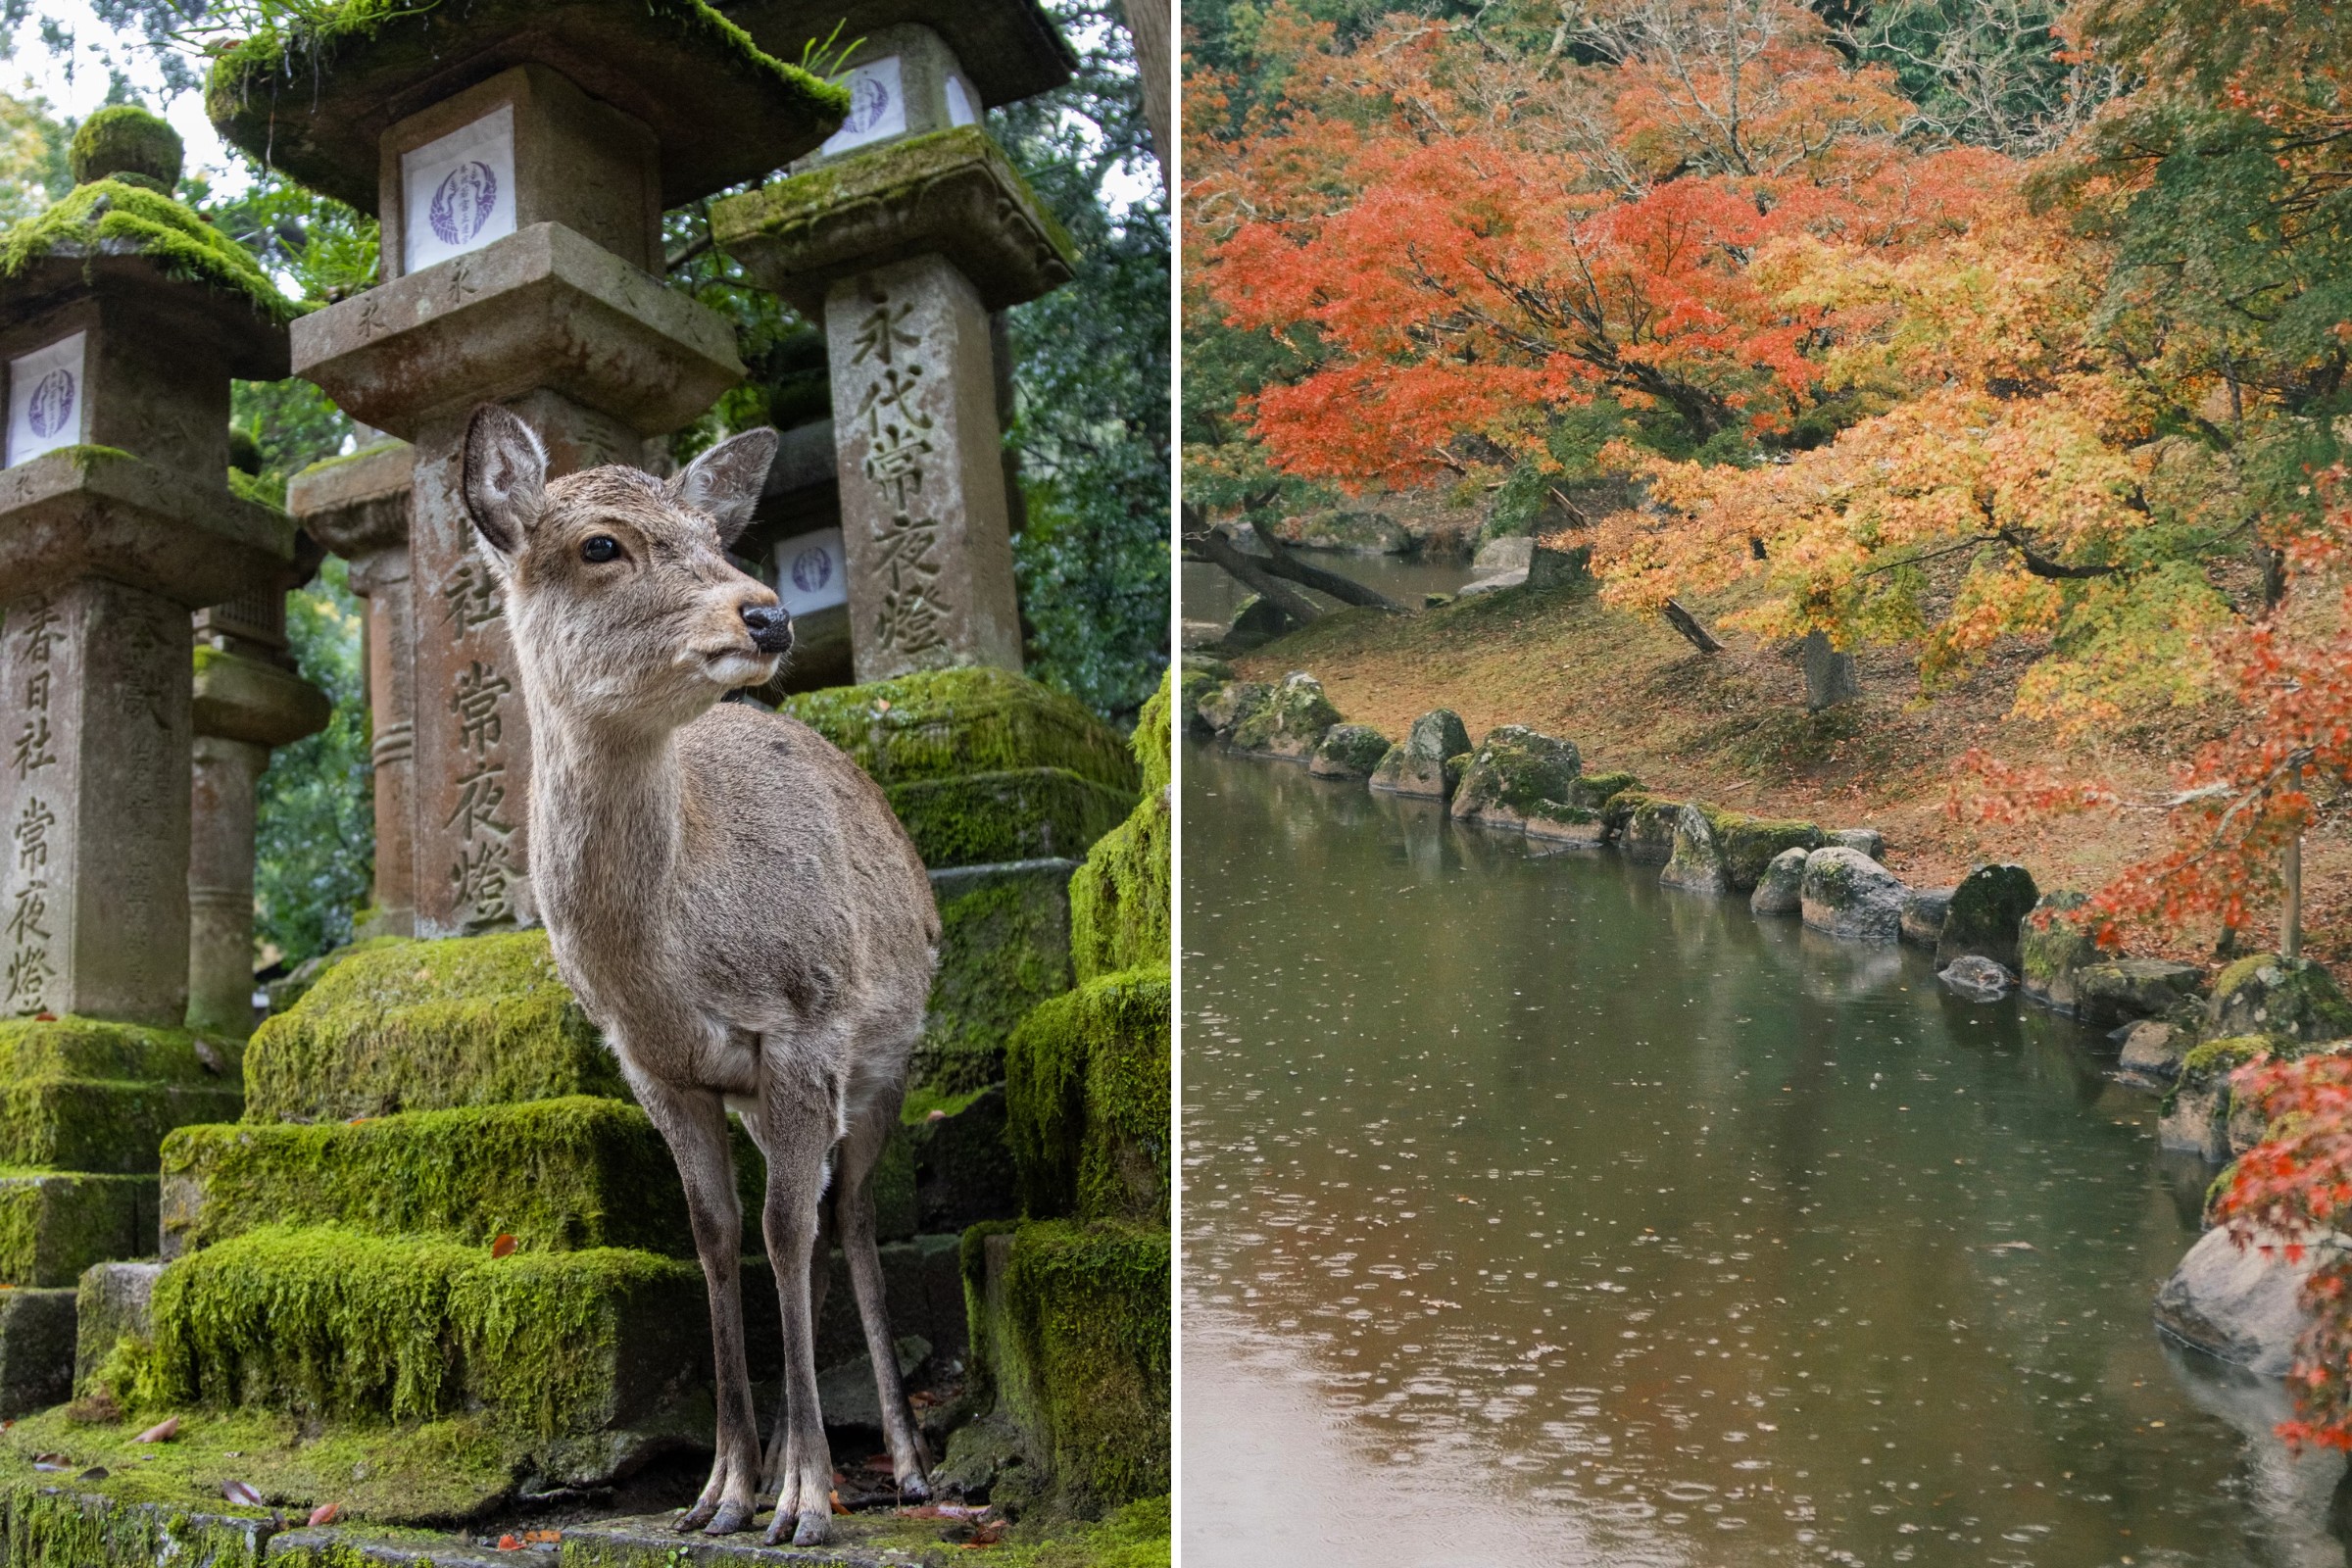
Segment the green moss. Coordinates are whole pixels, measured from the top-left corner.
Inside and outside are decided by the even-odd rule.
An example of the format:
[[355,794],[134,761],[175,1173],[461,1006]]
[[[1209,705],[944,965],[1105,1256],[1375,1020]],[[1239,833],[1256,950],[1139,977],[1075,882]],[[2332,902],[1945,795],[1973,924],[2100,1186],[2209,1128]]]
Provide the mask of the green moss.
[[80,1481],[58,1486],[63,1477],[37,1474],[0,1486],[0,1558],[16,1568],[128,1568],[183,1562],[208,1568],[262,1568],[265,1544],[275,1529],[266,1512],[220,1507],[198,1511],[187,1509],[185,1496],[167,1503],[118,1502]]
[[60,1287],[74,1284],[89,1265],[108,1259],[142,1256],[153,1250],[156,1235],[157,1180],[150,1176],[0,1170],[0,1286]]
[[123,1023],[67,1014],[51,1021],[24,1018],[0,1020],[0,1082],[39,1076],[173,1082],[213,1086],[237,1086],[241,1081],[244,1047],[235,1041],[205,1036],[203,1051],[214,1058],[209,1066],[198,1050],[198,1035],[183,1029]]
[[1054,861],[1015,868],[977,868],[934,882],[943,931],[939,972],[911,1081],[948,1094],[979,1088],[1001,1077],[1003,1045],[1015,1024],[1037,1004],[1069,988],[1071,981],[1069,892]]
[[1774,858],[1790,849],[1818,850],[1826,841],[1826,835],[1816,824],[1795,820],[1759,818],[1725,811],[1717,819],[1717,837],[1722,853],[1727,881],[1734,891],[1746,892],[1754,889]]
[[1082,855],[1133,809],[1135,796],[1061,768],[1029,768],[894,785],[885,794],[926,865],[933,868]]
[[264,1022],[245,1056],[249,1120],[325,1120],[588,1094],[626,1099],[616,1062],[556,970],[546,932],[535,930],[433,941],[384,939],[356,951],[332,968],[289,1010]]
[[119,179],[107,178],[84,184],[0,237],[0,276],[16,277],[36,261],[56,257],[80,259],[132,253],[150,258],[168,275],[239,297],[267,321],[283,324],[303,309],[279,292],[250,254],[171,196]]
[[1169,1483],[1170,1242],[1163,1227],[1055,1220],[967,1235],[964,1256],[974,1382],[1018,1432],[1040,1467],[1054,1478],[1046,1511],[1087,1515],[1166,1491]]
[[1172,919],[1172,832],[1168,759],[1170,684],[1164,676],[1160,690],[1143,710],[1133,743],[1147,782],[1146,796],[1127,821],[1098,842],[1069,883],[1071,953],[1074,975],[1080,982],[1126,969],[1169,962]]
[[1639,791],[1642,787],[1637,775],[1624,771],[1581,774],[1576,783],[1575,803],[1594,811],[1600,811],[1616,797],[1629,791]]
[[2189,1087],[2204,1087],[2225,1079],[2237,1068],[2268,1053],[2274,1043],[2262,1036],[2238,1036],[2208,1041],[2191,1050],[2183,1059],[2178,1085]]
[[1238,751],[1299,759],[1310,756],[1329,729],[1344,717],[1328,699],[1318,679],[1304,672],[1293,671],[1233,730],[1230,744]]
[[1612,794],[1603,802],[1600,808],[1604,824],[1613,836],[1623,834],[1637,812],[1645,806],[1664,799],[1635,787],[1628,787]]
[[959,126],[906,138],[829,158],[808,171],[713,204],[710,220],[721,247],[761,234],[794,228],[853,203],[889,207],[915,200],[924,187],[949,172],[982,162],[1044,231],[1050,243],[1065,261],[1074,262],[1077,254],[1072,238],[990,136],[979,126]]
[[125,103],[100,109],[80,123],[72,140],[68,162],[76,185],[127,172],[155,182],[167,195],[181,177],[184,154],[182,139],[169,122],[138,105]]
[[981,666],[914,673],[892,680],[794,695],[786,699],[781,710],[816,729],[886,787],[913,781],[1055,766],[1116,790],[1135,792],[1141,782],[1134,760],[1115,734],[1076,701],[1010,672]]
[[1172,781],[1172,759],[1175,731],[1174,671],[1163,671],[1163,679],[1154,694],[1145,703],[1128,743],[1141,771],[1141,792],[1146,796],[1168,789]]
[[165,1403],[278,1410],[346,1418],[434,1418],[481,1408],[505,1429],[545,1437],[597,1431],[644,1410],[669,1381],[691,1371],[705,1346],[704,1288],[700,1270],[682,1261],[617,1249],[491,1256],[488,1249],[430,1239],[384,1239],[329,1228],[260,1230],[180,1258],[163,1269],[153,1298],[156,1387]]
[[2305,957],[2290,962],[2272,954],[2260,954],[2236,960],[2216,977],[2209,1010],[2215,1030],[2230,1034],[2255,1032],[2306,1044],[2352,1035],[2352,1008],[2327,969]]
[[1013,1033],[1005,1054],[1007,1136],[1019,1175],[1024,1211],[1033,1217],[1155,1219],[1164,1225],[1168,1217],[1170,1132],[1170,992],[1167,971],[1137,970],[1103,977],[1039,1005]]
[[1581,771],[1581,758],[1575,745],[1514,724],[1494,729],[1482,740],[1456,796],[1455,814],[1466,816],[1493,815],[1518,819],[1544,809],[1578,804],[1574,787]]
[[234,1119],[243,1103],[234,1086],[98,1080],[39,1074],[0,1083],[0,1163],[90,1172],[148,1173],[158,1169],[157,1150],[166,1132],[189,1123]]
[[1050,1520],[1031,1541],[1026,1523],[989,1552],[989,1568],[1167,1568],[1171,1561],[1171,1499],[1161,1496],[1141,1499],[1123,1506],[1096,1524]]

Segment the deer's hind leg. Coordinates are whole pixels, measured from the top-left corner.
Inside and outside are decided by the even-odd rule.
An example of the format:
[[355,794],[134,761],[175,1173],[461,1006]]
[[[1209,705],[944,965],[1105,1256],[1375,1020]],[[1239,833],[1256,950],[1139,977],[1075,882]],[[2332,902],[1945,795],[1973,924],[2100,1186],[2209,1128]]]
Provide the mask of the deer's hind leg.
[[913,1419],[897,1363],[895,1342],[888,1313],[870,1179],[885,1143],[898,1120],[902,1096],[895,1089],[886,1095],[852,1102],[850,1130],[840,1149],[834,1206],[851,1282],[875,1377],[877,1397],[898,1487],[904,1498],[918,1500],[929,1497],[928,1470],[931,1461]]
[[766,1539],[771,1545],[783,1537],[789,1519],[794,1545],[819,1544],[829,1539],[832,1466],[818,1400],[814,1349],[813,1293],[810,1286],[829,1153],[839,1134],[840,1086],[823,1080],[808,1061],[771,1037],[764,1039],[759,1116],[768,1171],[762,1223],[779,1297],[785,1389],[780,1420],[784,1445],[783,1463],[776,1472],[777,1501]]

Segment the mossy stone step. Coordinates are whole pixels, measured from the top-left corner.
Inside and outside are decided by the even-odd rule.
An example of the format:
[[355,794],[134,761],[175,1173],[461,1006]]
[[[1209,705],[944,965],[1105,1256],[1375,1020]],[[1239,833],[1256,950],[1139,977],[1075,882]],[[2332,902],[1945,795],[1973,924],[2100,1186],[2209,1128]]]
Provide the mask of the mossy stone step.
[[[73,1288],[55,1289],[0,1289],[0,1419],[12,1420],[66,1399],[71,1393],[75,1348],[75,1292]],[[17,1561],[0,1551],[0,1561]]]
[[245,1057],[246,1116],[253,1121],[322,1121],[582,1095],[627,1099],[615,1060],[557,971],[545,930],[532,930],[437,941],[387,940],[362,946],[328,969],[292,1008],[264,1022]]
[[103,1260],[140,1255],[152,1250],[157,1230],[158,1179],[153,1176],[0,1168],[0,1285],[45,1287],[74,1286],[88,1267]]
[[189,1031],[68,1016],[50,1020],[24,1018],[0,1020],[0,1081],[45,1077],[237,1086],[240,1082],[244,1045],[224,1037],[201,1036]]
[[908,833],[926,866],[937,868],[1055,857],[1076,858],[1123,820],[1135,805],[1134,793],[1092,780],[1063,767],[1038,767],[901,783],[886,788],[887,800]]
[[913,782],[1032,768],[1059,768],[1134,797],[1142,780],[1123,739],[1077,702],[1023,676],[985,666],[912,673],[890,680],[787,696],[780,710],[815,728],[887,788]]
[[1168,1221],[1171,1120],[1170,978],[1163,968],[1104,976],[1038,1005],[1014,1031],[1006,1053],[1007,1137],[1018,1168],[1024,1211],[1031,1216]]
[[933,870],[930,878],[942,924],[939,971],[910,1077],[912,1085],[946,1094],[969,1092],[1003,1079],[1003,1047],[1014,1026],[1036,1004],[1069,989],[1073,976],[1070,952],[1070,881],[1080,862],[1064,858]]
[[159,1144],[172,1128],[192,1123],[231,1120],[239,1114],[244,1100],[232,1082],[187,1083],[87,1079],[51,1075],[37,1075],[0,1083],[0,1165],[100,1173],[146,1174],[157,1171]]

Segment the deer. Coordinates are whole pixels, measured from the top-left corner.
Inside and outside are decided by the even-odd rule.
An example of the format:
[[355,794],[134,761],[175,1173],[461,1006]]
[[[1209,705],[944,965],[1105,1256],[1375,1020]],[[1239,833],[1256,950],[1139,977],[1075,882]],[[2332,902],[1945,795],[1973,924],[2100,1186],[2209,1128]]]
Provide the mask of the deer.
[[[929,1460],[900,1376],[884,1295],[869,1176],[901,1108],[934,976],[941,927],[924,865],[874,779],[807,724],[726,695],[772,679],[792,645],[791,621],[772,589],[737,568],[724,553],[748,524],[780,439],[771,428],[733,434],[666,480],[619,464],[549,478],[546,447],[512,410],[486,403],[470,415],[463,447],[463,502],[501,590],[532,739],[527,867],[559,970],[614,1053],[625,1082],[665,1141],[678,1168],[709,1299],[716,1395],[715,1457],[706,1486],[677,1528],[725,1536],[753,1524],[760,1497],[775,1496],[766,1544],[821,1544],[831,1534],[832,1467],[818,1400],[813,1328],[828,1275],[827,1232],[838,1232],[874,1374],[888,1446],[902,1497],[927,1498]],[[767,1166],[761,1224],[780,1303],[785,1397],[763,1459],[748,1372],[739,1267],[744,1234],[726,1117],[737,1109]]]

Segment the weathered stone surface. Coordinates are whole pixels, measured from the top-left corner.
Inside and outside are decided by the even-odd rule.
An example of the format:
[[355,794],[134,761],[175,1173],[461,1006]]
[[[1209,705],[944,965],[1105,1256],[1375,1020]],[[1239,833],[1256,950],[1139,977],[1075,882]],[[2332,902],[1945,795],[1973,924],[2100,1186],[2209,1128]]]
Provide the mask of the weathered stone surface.
[[1377,769],[1392,748],[1386,737],[1370,726],[1355,724],[1335,724],[1328,730],[1316,749],[1309,763],[1309,772],[1315,776],[1347,780],[1367,779]]
[[191,1026],[244,1039],[255,1024],[253,958],[256,791],[270,754],[264,746],[199,734],[192,742],[191,846],[187,877],[190,929],[187,1020]]
[[1525,582],[1526,586],[1536,589],[1555,588],[1591,581],[1590,562],[1592,553],[1591,545],[1579,545],[1566,548],[1553,548],[1539,542],[1532,555]]
[[1461,718],[1450,710],[1439,709],[1415,718],[1404,741],[1385,755],[1372,775],[1369,787],[1375,791],[1441,800],[1448,798],[1451,787],[1446,775],[1446,759],[1470,752],[1470,740]]
[[2184,1055],[2176,1085],[2164,1102],[2159,1126],[2159,1145],[2165,1149],[2197,1153],[2217,1165],[2230,1155],[2229,1123],[2231,1096],[2230,1077],[2235,1070],[2267,1053],[2269,1042],[2256,1035],[2209,1040]]
[[1465,600],[1507,589],[1525,586],[1529,576],[1529,568],[1523,566],[1499,571],[1476,578],[1462,587],[1455,597]]
[[2084,965],[2076,971],[2077,1012],[2087,1023],[2105,1027],[2129,1020],[2162,1016],[2185,999],[2194,997],[2203,973],[2194,965],[2145,958],[2114,958]]
[[1214,734],[1229,735],[1265,706],[1272,699],[1273,687],[1265,683],[1252,681],[1233,681],[1213,689],[1200,699],[1196,710],[1201,720]]
[[1811,852],[1806,858],[1801,891],[1803,924],[1839,940],[1890,945],[1898,941],[1903,889],[1899,880],[1870,857],[1852,848],[1834,846]]
[[74,1284],[89,1266],[103,1259],[143,1255],[155,1248],[158,1187],[153,1176],[51,1171],[0,1174],[0,1286],[57,1287]]
[[1058,857],[1081,858],[1094,843],[1124,820],[1136,804],[1133,794],[1057,767],[1037,767],[970,774],[951,779],[913,781],[887,787],[885,794],[928,868]]
[[2261,954],[2238,959],[2217,976],[2209,1005],[2209,1032],[2218,1035],[2261,1034],[2280,1039],[2309,1043],[2352,1035],[2352,1009],[2327,969],[2309,959],[2285,960],[2275,955]]
[[1273,535],[1287,545],[1362,556],[1390,556],[1409,553],[1412,542],[1404,527],[1386,514],[1335,509],[1285,516],[1274,525]]
[[2179,1076],[2189,1039],[2187,1033],[2173,1022],[2159,1019],[2144,1019],[2131,1026],[2125,1035],[2119,1059],[2119,1071],[2135,1081],[2158,1087],[2169,1087]]
[[2226,1228],[2206,1231],[2160,1289],[2153,1307],[2157,1326],[2187,1344],[2262,1377],[2282,1378],[2291,1368],[2297,1340],[2308,1321],[2298,1298],[2302,1284],[2316,1263],[2318,1252],[2307,1252],[2301,1262],[2289,1263],[2282,1253],[2267,1256],[2257,1248],[2238,1249]]
[[1998,1001],[2007,995],[2016,980],[2010,971],[1995,961],[1978,955],[1965,955],[1941,970],[1938,977],[1948,988],[1972,1001],[1984,1002]]
[[1527,814],[1524,830],[1530,838],[1597,849],[1608,841],[1608,829],[1601,810],[1581,805],[1555,806],[1543,802]]
[[1939,942],[1954,890],[1944,889],[1908,889],[1905,894],[1900,928],[1900,941],[1934,951]]
[[79,1277],[76,1289],[76,1322],[73,1387],[77,1394],[87,1390],[91,1378],[124,1336],[148,1339],[152,1334],[152,1292],[163,1266],[160,1262],[96,1262]]
[[1320,681],[1304,671],[1292,671],[1272,691],[1266,701],[1234,729],[1231,744],[1237,751],[1299,760],[1312,755],[1329,729],[1343,718],[1325,695]]
[[71,1393],[74,1369],[75,1289],[69,1287],[56,1289],[17,1289],[0,1292],[0,1419],[13,1419],[66,1399]]
[[1234,678],[1230,665],[1219,660],[1208,659],[1200,655],[1188,653],[1183,656],[1176,686],[1176,706],[1188,732],[1210,732],[1210,727],[1199,711],[1200,702],[1218,687]]
[[1816,825],[1801,821],[1756,817],[1738,812],[1716,811],[1712,818],[1722,850],[1725,876],[1731,892],[1746,893],[1756,888],[1770,863],[1780,855],[1794,847],[1808,851],[1823,847],[1824,835]]
[[827,158],[810,171],[712,204],[710,221],[716,242],[744,264],[755,279],[813,317],[834,289],[878,269],[930,256],[968,278],[983,311],[1000,311],[1040,297],[1071,279],[1075,253],[1071,241],[993,138],[976,125],[915,135]]
[[1876,828],[1861,827],[1831,830],[1825,836],[1825,845],[1852,849],[1875,859],[1882,858],[1886,852],[1884,834]]
[[1799,848],[1791,848],[1773,858],[1750,897],[1749,906],[1752,913],[1759,915],[1800,912],[1802,888],[1806,863],[1812,852]]
[[1554,814],[1576,805],[1574,787],[1581,770],[1581,757],[1574,743],[1516,725],[1502,725],[1489,732],[1479,744],[1469,767],[1453,797],[1449,811],[1456,820],[1511,830],[1523,830],[1530,814]]
[[939,971],[909,1084],[951,1093],[977,1089],[1002,1078],[1004,1045],[1015,1024],[1036,1004],[1070,988],[1074,978],[1070,949],[1070,882],[1080,863],[1065,858],[935,870],[930,877],[943,927]]
[[1170,1101],[1170,991],[1167,973],[1141,970],[1103,977],[1040,1005],[1014,1031],[1005,1055],[1006,1137],[1020,1175],[1023,1213],[1034,1218],[1122,1219],[1166,1224],[1169,1210]]
[[1949,910],[1936,947],[1936,960],[1940,967],[1971,954],[1988,957],[2015,971],[2020,966],[2019,922],[2035,907],[2039,895],[2032,874],[2022,865],[2003,863],[1976,866],[1952,892]]
[[1511,571],[1525,572],[1532,564],[1537,543],[1531,536],[1519,535],[1494,538],[1486,541],[1478,549],[1473,560],[1473,570],[1482,577]]
[[2022,990],[2030,999],[2060,1011],[2072,1012],[2077,1005],[2076,975],[2081,968],[2099,959],[2096,940],[2068,916],[2088,903],[2083,895],[2066,890],[2043,895],[2020,923],[2017,938]]
[[908,1127],[906,1137],[913,1154],[917,1232],[925,1234],[958,1235],[975,1223],[1017,1217],[1020,1211],[1017,1172],[1005,1135],[1007,1117],[1004,1086],[994,1084],[956,1111],[937,1114]]
[[1709,810],[1696,803],[1686,804],[1677,815],[1672,851],[1660,877],[1661,885],[1697,893],[1720,894],[1730,890],[1724,851],[1716,831],[1715,820]]
[[1062,768],[1133,796],[1143,780],[1129,742],[1075,700],[1017,674],[985,666],[914,673],[890,681],[794,694],[783,700],[782,710],[809,724],[888,790],[910,782],[961,778],[980,773],[1040,767]]

